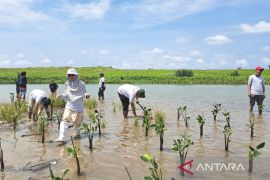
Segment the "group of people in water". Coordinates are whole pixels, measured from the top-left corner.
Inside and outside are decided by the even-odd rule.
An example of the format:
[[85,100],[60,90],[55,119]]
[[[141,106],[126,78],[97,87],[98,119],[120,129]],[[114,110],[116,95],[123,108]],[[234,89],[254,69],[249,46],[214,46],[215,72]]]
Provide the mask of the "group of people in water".
[[[67,128],[71,125],[74,127],[75,137],[80,137],[80,128],[82,124],[84,117],[84,99],[90,98],[90,94],[88,94],[86,90],[85,83],[79,79],[79,74],[76,69],[68,69],[66,74],[67,80],[64,85],[64,90],[62,94],[57,94],[58,86],[55,81],[51,81],[49,87],[51,91],[51,95],[53,98],[64,99],[66,103],[62,119],[60,124],[59,137],[55,140],[61,142],[65,140]],[[45,91],[39,89],[35,89],[30,92],[29,98],[28,109],[29,119],[33,119],[34,122],[37,122],[41,114],[44,108],[49,119],[50,116],[49,106],[52,102],[50,98],[46,95]],[[134,116],[137,116],[135,107],[134,102],[136,101],[138,103],[139,98],[145,98],[145,91],[136,86],[127,84],[121,85],[118,89],[118,94],[123,106],[123,114],[124,118],[128,118],[128,112],[129,104],[131,104],[132,111]],[[18,77],[16,82],[17,98],[20,99],[25,100],[26,89],[27,80],[26,76],[26,72],[22,72]],[[105,78],[103,73],[100,73],[98,96],[98,100],[104,100],[105,82]]]

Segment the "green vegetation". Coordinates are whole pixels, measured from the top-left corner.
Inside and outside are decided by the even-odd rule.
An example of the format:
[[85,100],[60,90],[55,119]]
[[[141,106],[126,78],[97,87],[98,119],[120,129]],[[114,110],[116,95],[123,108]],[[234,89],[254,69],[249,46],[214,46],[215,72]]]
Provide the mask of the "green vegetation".
[[[194,144],[194,142],[192,140],[190,135],[182,135],[181,138],[176,140],[174,138],[174,142],[172,150],[178,152],[180,157],[180,164],[181,164],[185,163],[188,151],[190,146]],[[181,170],[181,175],[184,176],[184,172],[185,171]]]
[[254,148],[250,146],[249,147],[249,151],[248,155],[249,159],[249,173],[252,173],[253,169],[253,162],[254,158],[258,157],[261,153],[260,154],[259,149],[263,148],[265,146],[265,142],[262,143],[256,146],[256,148]]
[[238,70],[234,70],[231,72],[231,76],[240,76],[240,74]]
[[54,175],[54,173],[51,168],[51,164],[49,164],[49,168],[50,174],[52,180],[64,180],[64,177],[67,176],[67,175],[69,171],[69,169],[65,169],[65,171],[64,171],[62,176],[61,177],[57,176]]
[[[249,75],[254,74],[254,70],[241,69],[237,70],[240,76],[231,76],[233,70],[192,70],[194,76],[190,77],[176,77],[176,70],[160,70],[156,69],[138,70],[128,70],[116,69],[108,67],[83,67],[77,69],[80,74],[80,79],[87,83],[97,83],[99,78],[98,73],[101,72],[105,73],[107,83],[135,83],[166,84],[170,83],[171,84],[246,84],[248,79]],[[37,67],[33,68],[0,68],[0,84],[14,84],[16,80],[18,72],[25,71],[27,72],[28,82],[30,84],[47,84],[53,79],[59,84],[65,83],[66,79],[66,72],[69,67]],[[264,78],[266,79],[266,83],[270,84],[270,75],[269,70],[266,69],[263,73]]]
[[39,121],[39,133],[41,134],[42,138],[42,143],[46,142],[45,141],[45,132],[46,122],[46,118],[45,117],[41,117]]
[[74,157],[76,161],[77,169],[77,175],[80,175],[81,171],[80,172],[80,168],[81,170],[79,161],[78,152],[80,151],[79,147],[75,146],[73,141],[73,137],[71,136],[72,147],[68,147],[67,150],[67,151],[69,155]]
[[182,116],[185,123],[185,126],[188,127],[189,125],[190,116],[189,118],[187,115],[187,106],[183,106],[182,108],[181,105],[178,109],[178,119],[179,121],[181,116]]
[[93,124],[93,127],[91,123],[90,122],[89,127],[87,123],[83,123],[83,128],[84,132],[82,133],[87,134],[89,142],[89,149],[92,150],[93,148],[93,138],[94,132],[98,131],[97,130],[97,125]]
[[231,128],[227,125],[224,126],[224,132],[223,130],[224,135],[225,147],[225,151],[229,151],[229,143],[231,142],[230,137],[232,134],[233,133]]
[[145,162],[149,163],[153,166],[148,168],[150,169],[149,170],[151,171],[151,176],[146,176],[145,175],[144,180],[162,180],[162,171],[160,168],[158,172],[158,165],[155,161],[155,158],[148,154],[143,154],[142,156],[141,154],[141,159]]
[[155,112],[155,124],[151,125],[151,127],[154,127],[157,134],[158,135],[160,136],[160,151],[163,151],[164,134],[165,129],[166,131],[165,126],[165,120],[166,116],[164,112],[160,111],[156,111],[158,112]]
[[193,75],[193,71],[191,70],[187,70],[183,69],[181,70],[177,70],[175,74],[176,77],[192,77]]
[[145,126],[145,136],[148,136],[148,132],[151,126],[151,116],[150,118],[151,114],[151,109],[146,109],[148,108],[144,107],[144,112],[143,121],[143,125],[142,126],[146,125]]
[[200,126],[200,136],[203,136],[203,126],[205,123],[205,117],[204,119],[203,115],[198,115],[198,117],[196,118]]
[[221,104],[215,103],[214,105],[213,103],[213,108],[212,113],[214,117],[214,121],[216,121],[217,116],[219,112],[220,112],[222,107]]

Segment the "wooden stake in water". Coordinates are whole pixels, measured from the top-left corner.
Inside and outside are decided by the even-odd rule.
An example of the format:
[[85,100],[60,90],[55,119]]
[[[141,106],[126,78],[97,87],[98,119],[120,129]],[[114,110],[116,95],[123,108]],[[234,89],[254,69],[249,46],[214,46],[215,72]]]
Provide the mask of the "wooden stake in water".
[[1,144],[1,137],[0,139],[0,154],[1,168],[1,172],[3,173],[5,168],[4,163],[3,152]]

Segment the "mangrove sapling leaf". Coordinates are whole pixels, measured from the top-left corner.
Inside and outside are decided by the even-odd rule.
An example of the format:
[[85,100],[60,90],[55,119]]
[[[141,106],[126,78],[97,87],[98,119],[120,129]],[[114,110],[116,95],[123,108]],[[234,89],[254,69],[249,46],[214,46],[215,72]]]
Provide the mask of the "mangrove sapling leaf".
[[158,168],[158,164],[156,163],[155,158],[148,154],[145,154],[141,155],[141,158],[144,162],[149,163],[153,166],[149,167],[149,169],[151,172],[151,176],[146,176],[145,175],[144,180],[162,180],[162,170]]
[[218,113],[220,112],[222,107],[221,104],[215,103],[214,105],[213,103],[213,108],[212,113],[214,117],[214,121],[216,121]]
[[39,121],[39,131],[42,137],[42,143],[46,142],[45,141],[45,133],[46,119],[45,117],[41,117]]
[[49,167],[50,175],[52,180],[64,180],[64,179],[67,175],[69,171],[69,169],[65,169],[65,171],[64,171],[62,176],[61,177],[57,176],[55,176],[53,170],[51,168],[51,163],[49,163]]
[[101,137],[101,123],[102,117],[99,111],[97,110],[95,110],[95,115],[94,122],[97,124],[99,133],[99,137]]
[[224,132],[223,130],[224,135],[225,149],[225,151],[228,151],[229,149],[229,142],[231,142],[230,137],[232,134],[233,133],[231,127],[230,127],[227,125],[224,126]]
[[179,108],[178,106],[177,113],[177,118],[179,122],[181,116],[184,118],[187,108],[187,106],[183,106],[183,108],[181,105]]
[[165,126],[165,120],[166,116],[165,113],[164,113],[161,111],[157,111],[155,114],[155,124],[151,125],[151,127],[154,127],[157,134],[158,135],[160,136],[160,151],[163,151],[164,134],[165,129],[166,131]]
[[205,117],[204,119],[203,115],[198,115],[197,120],[200,126],[200,136],[203,136],[203,126],[205,123]]
[[226,120],[227,124],[227,125],[230,129],[230,112],[225,112],[227,111],[223,112],[223,114]]
[[249,173],[252,173],[253,169],[253,160],[261,154],[262,153],[258,150],[264,148],[265,144],[265,142],[262,143],[258,145],[254,148],[251,146],[249,146],[249,151],[248,155],[249,159]]
[[[181,164],[185,163],[188,151],[190,146],[194,144],[194,142],[192,140],[190,135],[182,135],[180,139],[175,139],[173,140],[174,142],[172,150],[177,151],[179,154],[180,158],[180,162]],[[182,170],[180,171],[182,176],[184,176],[184,171]]]
[[80,165],[78,156],[78,152],[80,151],[79,147],[75,146],[73,141],[73,137],[71,136],[72,147],[68,147],[67,150],[67,151],[69,155],[74,157],[76,161],[77,169],[77,175],[80,175]]
[[148,132],[150,128],[151,124],[151,120],[150,116],[151,112],[151,109],[146,109],[146,106],[144,109],[143,125],[144,126],[145,124],[145,136],[148,136]]
[[2,148],[1,137],[0,139],[0,155],[1,169],[2,174],[3,173],[5,168],[4,161],[4,157]]
[[89,142],[89,149],[92,150],[93,148],[93,144],[92,146],[93,142],[93,136],[94,132],[98,131],[97,130],[97,126],[96,125],[92,126],[91,122],[88,127],[88,124],[84,123],[83,124],[83,131],[84,129],[83,133],[86,134],[87,134]]

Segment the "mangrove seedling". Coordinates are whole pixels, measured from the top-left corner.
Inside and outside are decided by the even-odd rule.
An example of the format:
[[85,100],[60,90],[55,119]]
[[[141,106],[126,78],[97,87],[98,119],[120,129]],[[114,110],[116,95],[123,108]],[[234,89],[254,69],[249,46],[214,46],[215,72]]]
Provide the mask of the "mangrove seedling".
[[264,105],[258,105],[259,115],[262,115],[262,112],[264,108]]
[[134,120],[133,126],[134,125],[136,127],[140,126],[139,125],[139,118],[137,116]]
[[[177,151],[179,154],[180,160],[180,164],[181,164],[185,163],[188,151],[190,146],[194,144],[194,142],[192,140],[190,135],[185,135],[187,134],[183,135],[182,135],[180,139],[176,139],[176,141],[174,138],[174,142],[172,150]],[[184,171],[182,170],[180,170],[182,176],[184,176]]]
[[45,117],[41,117],[39,121],[39,131],[42,137],[42,143],[46,142],[45,141],[45,133],[46,119]]
[[69,155],[74,157],[76,161],[77,169],[77,175],[80,175],[80,165],[78,155],[79,149],[80,151],[79,147],[75,146],[73,141],[73,137],[71,136],[72,147],[68,147],[67,150],[67,151]]
[[198,115],[198,117],[196,118],[200,126],[200,136],[203,136],[203,127],[205,123],[205,117],[204,119],[203,115]]
[[213,108],[212,113],[214,117],[214,121],[216,121],[218,113],[220,112],[222,107],[221,108],[221,104],[215,103],[214,105],[213,103]]
[[181,116],[182,116],[185,123],[185,126],[188,127],[189,125],[190,116],[189,118],[187,115],[187,106],[182,106],[184,107],[179,107],[178,110],[178,115],[179,113],[178,117],[179,116],[178,120],[179,120]]
[[114,101],[112,102],[113,112],[116,112],[117,106],[117,105]]
[[85,108],[88,109],[93,109],[97,108],[98,103],[96,99],[87,99],[89,100],[85,100],[84,105],[85,103]]
[[151,109],[146,109],[148,108],[144,107],[144,112],[143,121],[143,125],[142,126],[146,125],[145,126],[145,136],[148,136],[148,132],[151,126],[151,120],[150,116],[151,112]]
[[253,120],[251,119],[250,118],[249,123],[248,125],[251,131],[251,138],[255,137],[254,136],[254,118]]
[[223,114],[225,118],[227,123],[227,127],[231,128],[230,127],[230,112],[225,112],[227,111],[223,112]]
[[230,127],[227,125],[224,126],[224,132],[223,130],[224,135],[225,149],[225,151],[228,151],[229,149],[229,143],[231,142],[230,137],[232,135],[232,131],[231,127]]
[[262,153],[258,150],[261,149],[265,146],[265,142],[262,143],[258,145],[254,148],[251,146],[249,146],[249,151],[248,155],[249,159],[249,173],[252,173],[253,169],[253,160],[261,154]]
[[101,135],[101,123],[102,117],[99,111],[97,110],[95,110],[95,117],[93,122],[97,124],[98,129],[99,133],[99,138]]
[[151,127],[154,127],[157,134],[158,135],[160,136],[160,151],[163,151],[164,134],[165,129],[166,131],[165,126],[165,113],[164,113],[161,111],[157,111],[155,114],[155,124],[152,124]]
[[3,173],[5,168],[4,163],[4,157],[1,143],[1,137],[0,139],[0,154],[1,168],[1,172]]
[[184,112],[186,111],[187,107],[188,106],[184,106],[182,107],[181,105],[179,108],[178,106],[177,113],[177,120],[179,121],[181,116],[185,117],[184,116]]
[[149,169],[151,172],[151,176],[146,176],[145,175],[144,180],[162,180],[162,172],[161,168],[158,168],[158,164],[156,163],[155,158],[148,154],[145,154],[141,155],[141,158],[144,162],[149,163],[152,165]]
[[51,168],[51,163],[49,163],[49,167],[50,175],[52,180],[64,180],[65,176],[67,176],[67,175],[69,171],[69,169],[65,169],[65,170],[62,175],[61,177],[57,176],[55,176],[53,170]]
[[97,130],[97,126],[92,126],[91,122],[88,127],[88,124],[84,123],[83,124],[83,128],[84,132],[82,133],[87,134],[89,142],[89,149],[92,150],[93,148],[93,144],[92,146],[93,142],[93,136],[94,132],[98,131]]

